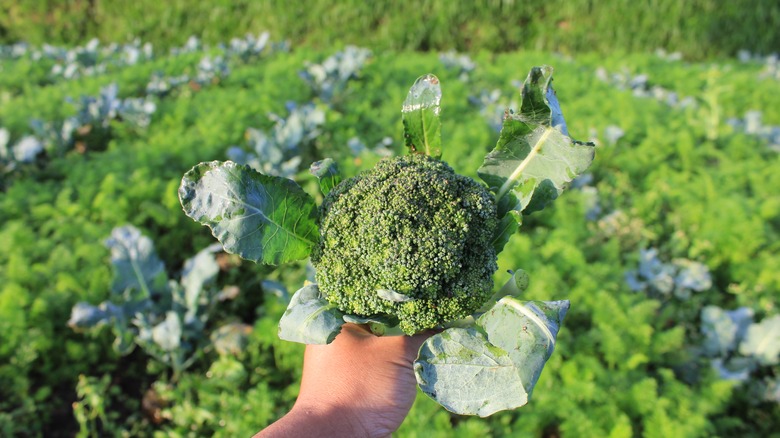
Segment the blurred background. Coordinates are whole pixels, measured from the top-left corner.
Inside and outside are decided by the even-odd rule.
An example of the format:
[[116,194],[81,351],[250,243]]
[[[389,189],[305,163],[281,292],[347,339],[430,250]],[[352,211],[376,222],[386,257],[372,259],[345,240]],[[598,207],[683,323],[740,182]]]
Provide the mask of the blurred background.
[[216,44],[249,32],[268,31],[294,45],[325,49],[341,44],[356,44],[378,50],[439,50],[507,52],[521,49],[552,50],[571,54],[583,51],[605,53],[643,51],[665,48],[682,52],[688,58],[697,60],[733,55],[743,48],[766,54],[780,46],[779,13],[777,3],[771,0],[739,0],[725,3],[714,0],[673,1],[663,0],[633,2],[614,0],[602,2],[550,0],[489,0],[473,2],[454,2],[441,0],[360,2],[355,0],[338,1],[316,0],[306,2],[227,0],[215,0],[193,3],[185,0],[116,2],[101,0],[31,0],[19,2],[2,0],[0,23],[0,37],[7,42],[25,41],[34,44],[82,44],[92,37],[107,42],[123,42],[135,38],[154,43],[156,48],[165,50],[184,44],[189,36],[196,35],[206,44]]
[[532,66],[547,64],[555,67],[555,87],[572,137],[597,143],[595,164],[552,206],[528,217],[500,257],[496,283],[504,283],[507,269],[525,268],[531,279],[526,299],[572,301],[558,344],[527,406],[484,419],[452,415],[421,394],[397,437],[620,437],[779,436],[780,424],[780,125],[780,5],[775,1],[668,0],[413,2],[307,1],[0,1],[0,436],[249,436],[287,412],[297,396],[303,347],[277,339],[277,324],[290,296],[313,274],[305,261],[279,267],[256,265],[223,252],[207,229],[184,216],[176,194],[182,175],[198,162],[231,159],[270,174],[293,178],[312,196],[319,191],[308,164],[326,157],[334,158],[348,177],[389,155],[404,153],[400,108],[410,86],[422,73],[435,73],[442,82],[443,157],[461,174],[474,176],[485,154],[496,144],[504,110],[520,106],[519,88]]

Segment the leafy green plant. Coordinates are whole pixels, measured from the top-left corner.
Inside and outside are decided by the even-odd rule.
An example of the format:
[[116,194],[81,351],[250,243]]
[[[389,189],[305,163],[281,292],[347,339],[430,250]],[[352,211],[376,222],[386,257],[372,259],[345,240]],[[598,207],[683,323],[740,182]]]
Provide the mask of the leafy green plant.
[[[556,90],[565,102],[569,130],[600,140],[589,180],[537,214],[525,215],[521,233],[515,233],[498,257],[497,288],[504,282],[505,270],[521,267],[532,275],[524,300],[569,299],[573,303],[528,407],[483,418],[454,416],[422,393],[397,435],[401,437],[506,436],[771,436],[779,428],[778,365],[756,366],[742,383],[721,379],[711,360],[730,356],[703,354],[702,307],[713,304],[727,310],[749,307],[758,323],[776,316],[780,283],[779,158],[766,134],[780,124],[779,81],[759,78],[764,65],[724,59],[700,64],[687,52],[684,62],[672,63],[644,53],[596,55],[578,52],[575,59],[530,51],[507,53],[469,52],[477,65],[465,86],[432,52],[376,52],[373,61],[364,65],[358,81],[351,80],[337,110],[329,110],[312,155],[301,157],[304,165],[330,155],[347,176],[369,168],[391,150],[400,151],[403,138],[384,140],[398,124],[398,106],[410,88],[406,78],[412,73],[434,69],[447,78],[442,129],[447,135],[442,157],[459,173],[472,177],[499,133],[489,128],[468,97],[483,90],[502,90],[486,116],[500,123],[518,75],[517,65],[534,65],[556,58]],[[176,193],[183,172],[195,163],[223,156],[227,145],[250,145],[243,132],[255,126],[271,135],[273,123],[263,123],[270,112],[286,118],[285,101],[303,105],[315,95],[296,74],[306,62],[334,50],[300,47],[247,65],[230,60],[230,74],[201,88],[193,81],[202,57],[224,54],[201,44],[193,52],[171,55],[155,41],[154,59],[126,66],[112,64],[102,73],[71,80],[50,75],[55,59],[33,60],[34,52],[1,63],[0,124],[9,131],[9,150],[28,134],[43,139],[29,121],[60,122],[77,113],[65,97],[98,96],[102,88],[117,82],[123,97],[141,97],[155,71],[164,79],[187,76],[159,100],[148,130],[130,130],[116,119],[107,149],[82,155],[73,151],[17,168],[0,198],[0,243],[9,250],[0,253],[0,436],[75,436],[80,427],[70,408],[78,401],[79,374],[111,377],[105,413],[119,415],[115,434],[103,425],[103,435],[152,436],[248,436],[286,412],[296,399],[303,345],[278,339],[277,325],[289,301],[258,293],[261,279],[272,278],[294,292],[304,282],[302,262],[276,268],[238,262],[236,256],[216,255],[233,266],[219,275],[219,284],[233,284],[241,291],[235,300],[220,302],[207,323],[205,353],[173,383],[164,374],[169,369],[138,349],[120,358],[111,347],[111,324],[86,335],[63,329],[75,303],[122,302],[111,290],[113,272],[101,241],[117,226],[133,222],[151,238],[170,278],[178,281],[184,260],[209,244],[210,232],[183,215]],[[701,121],[704,107],[675,108],[655,99],[641,98],[595,79],[596,67],[647,75],[649,83],[700,102],[713,64],[721,66],[724,89],[719,98],[723,118],[737,117],[743,124],[722,123],[718,139],[710,141]],[[695,260],[707,265],[713,286],[682,300],[649,287],[632,294],[624,274],[641,266],[639,248],[659,250],[656,259],[680,272],[676,260]],[[242,355],[227,362],[214,342],[231,334],[216,327],[239,320],[254,327]],[[141,405],[145,390],[152,387],[164,402],[158,424]],[[319,202],[315,179],[298,172],[296,181]],[[590,210],[593,187],[601,211],[595,221],[582,220]],[[242,363],[245,379],[236,385],[234,360]],[[219,41],[227,35],[207,26],[202,30],[218,36],[203,41]],[[188,37],[179,33],[166,44],[181,44]],[[367,146],[343,147],[355,136]],[[737,345],[730,358],[744,358]],[[242,344],[227,342],[224,352]]]
[[269,118],[275,123],[269,135],[255,128],[248,128],[245,135],[249,144],[249,152],[235,145],[227,150],[229,160],[241,165],[248,165],[259,172],[269,175],[285,177],[290,177],[297,174],[302,160],[301,156],[309,153],[313,143],[321,132],[321,128],[325,121],[325,111],[311,103],[299,106],[293,103],[288,103],[289,114],[285,119],[275,114],[269,114]]
[[346,88],[348,81],[357,77],[361,69],[371,56],[370,50],[354,46],[347,46],[344,50],[338,52],[324,60],[321,64],[307,62],[303,71],[299,72],[299,76],[310,86],[315,95],[319,97],[322,101],[329,104],[342,93]]
[[74,415],[79,425],[79,431],[76,437],[83,438],[91,436],[97,436],[103,433],[117,433],[119,429],[117,424],[119,413],[106,410],[107,400],[110,396],[116,396],[119,391],[117,387],[111,385],[110,376],[106,375],[99,379],[80,375],[76,390],[79,400],[73,404]]
[[[163,263],[156,254],[152,241],[131,225],[114,229],[105,246],[111,248],[114,277],[112,286],[113,300],[106,301],[97,306],[82,302],[75,304],[68,325],[75,330],[93,330],[105,325],[110,325],[116,337],[114,347],[119,354],[128,355],[137,344],[149,355],[171,368],[175,379],[196,360],[209,340],[204,329],[217,297],[217,291],[210,286],[220,270],[214,254],[222,248],[218,245],[212,245],[186,261],[179,281],[169,280]],[[213,338],[215,342],[231,343],[241,342],[236,337],[241,335],[241,330],[228,325],[215,332]]]
[[147,128],[157,107],[155,102],[148,97],[119,99],[118,94],[118,85],[113,83],[101,89],[98,96],[82,96],[77,100],[69,98],[65,100],[76,108],[76,114],[62,120],[46,121],[39,119],[33,119],[29,122],[34,135],[25,135],[15,144],[10,144],[10,133],[4,128],[0,128],[0,177],[19,170],[23,167],[37,162],[44,163],[45,159],[62,156],[74,148],[83,154],[87,149],[96,150],[104,150],[112,137],[112,122],[122,121],[127,129],[139,131]]
[[638,269],[626,272],[626,280],[630,288],[634,291],[642,291],[663,296],[673,295],[683,300],[689,298],[693,292],[700,292],[710,289],[712,285],[711,275],[706,265],[695,261],[684,259],[677,259],[670,263],[661,262],[656,248],[649,249],[640,251],[640,259]]
[[503,289],[491,294],[496,255],[518,229],[523,215],[540,210],[559,196],[575,176],[583,172],[593,160],[594,146],[571,140],[551,82],[552,67],[532,68],[523,87],[521,107],[517,113],[507,111],[496,148],[486,156],[478,174],[488,185],[458,175],[440,159],[442,152],[440,111],[441,87],[435,75],[422,76],[412,86],[402,108],[406,144],[412,156],[382,160],[374,169],[343,181],[332,159],[315,163],[310,171],[318,178],[325,200],[318,210],[312,197],[289,179],[262,174],[231,162],[201,163],[184,175],[178,194],[186,215],[210,227],[227,251],[256,262],[276,264],[312,256],[317,282],[296,292],[279,324],[279,337],[299,343],[331,343],[345,322],[367,324],[376,335],[411,334],[432,328],[447,328],[425,341],[414,367],[421,390],[453,412],[483,416],[524,405],[555,345],[555,338],[569,305],[568,301],[524,302],[516,298],[527,284],[527,275],[518,270]]
[[742,132],[767,140],[771,149],[780,152],[780,126],[767,126],[762,123],[762,112],[758,111],[748,111],[742,119],[736,118],[729,118],[726,122],[736,130],[734,131]]
[[[769,316],[760,322],[753,322],[753,312],[750,308],[744,307],[729,311],[710,305],[701,310],[701,331],[704,337],[702,349],[704,356],[710,358],[713,367],[721,378],[743,382],[748,382],[752,374],[758,374],[780,364],[780,315]],[[753,385],[761,388],[758,392],[766,401],[777,401],[776,390],[770,381],[755,379]]]
[[444,66],[448,69],[456,72],[459,80],[463,82],[469,82],[469,76],[475,69],[477,67],[475,62],[466,54],[460,54],[452,50],[444,53],[440,53],[439,59]]

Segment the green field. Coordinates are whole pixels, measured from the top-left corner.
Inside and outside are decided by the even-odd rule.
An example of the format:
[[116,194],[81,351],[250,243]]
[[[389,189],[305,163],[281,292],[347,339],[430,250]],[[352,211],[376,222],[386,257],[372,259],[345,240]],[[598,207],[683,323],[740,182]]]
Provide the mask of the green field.
[[[266,45],[232,44],[210,31],[200,43],[171,24],[177,43],[156,43],[167,36],[151,27],[136,34],[155,40],[154,51],[140,45],[87,47],[85,36],[97,35],[123,44],[125,35],[107,33],[110,19],[78,36],[32,21],[14,28],[0,18],[7,45],[0,47],[0,436],[248,436],[287,412],[297,395],[303,346],[278,340],[277,323],[286,306],[285,293],[297,290],[308,275],[305,261],[277,268],[244,262],[221,252],[214,256],[219,271],[199,286],[198,318],[172,350],[143,334],[133,322],[116,319],[96,328],[74,327],[72,312],[77,303],[128,302],[106,241],[118,227],[133,226],[152,241],[165,278],[185,285],[186,261],[216,241],[207,230],[184,215],[176,194],[183,174],[197,163],[256,153],[260,168],[292,176],[310,195],[319,192],[308,164],[326,157],[335,158],[347,176],[369,167],[387,153],[404,153],[400,107],[411,85],[422,73],[436,73],[442,84],[443,159],[461,173],[472,177],[497,139],[502,110],[519,102],[519,86],[532,66],[547,64],[555,67],[555,87],[572,137],[597,143],[595,164],[554,205],[529,217],[501,255],[495,282],[502,283],[507,269],[523,268],[531,277],[524,299],[572,301],[556,348],[527,406],[484,419],[452,415],[422,394],[396,437],[508,436],[631,437],[777,436],[780,425],[780,188],[780,67],[776,58],[734,54],[738,48],[767,53],[770,44],[703,49],[677,44],[622,45],[623,52],[609,53],[605,45],[588,52],[573,44],[558,52],[554,46],[431,44],[403,43],[392,33],[372,40],[366,61],[334,37],[315,44],[272,32]],[[321,82],[300,73],[338,53],[354,63],[347,79]],[[80,44],[79,49],[40,46],[48,38]],[[156,298],[149,312],[164,315],[165,296]],[[6,4],[7,13],[30,14],[36,10]],[[299,138],[292,134],[294,116],[305,120]],[[684,51],[682,55],[651,50],[663,46]],[[474,50],[463,58],[444,49]],[[777,8],[757,1],[775,19]],[[10,44],[25,35],[34,45]],[[255,29],[256,22],[241,23],[236,29]],[[113,7],[100,1],[102,18]],[[270,150],[283,158],[266,159]]]
[[190,35],[197,35],[212,45],[232,37],[267,30],[299,47],[303,45],[326,51],[335,45],[357,44],[379,50],[442,50],[507,52],[520,49],[545,50],[573,54],[585,51],[605,54],[645,52],[662,47],[682,51],[690,60],[732,55],[743,49],[766,54],[776,51],[780,41],[780,7],[775,0],[735,0],[727,2],[716,0],[644,0],[640,1],[606,0],[595,2],[580,0],[484,0],[472,1],[424,0],[388,0],[369,2],[357,0],[309,0],[305,2],[236,0],[211,0],[194,3],[186,0],[121,2],[101,0],[79,1],[42,0],[0,0],[0,41],[77,45],[94,36],[104,41],[125,42],[138,37],[165,49],[182,45]]

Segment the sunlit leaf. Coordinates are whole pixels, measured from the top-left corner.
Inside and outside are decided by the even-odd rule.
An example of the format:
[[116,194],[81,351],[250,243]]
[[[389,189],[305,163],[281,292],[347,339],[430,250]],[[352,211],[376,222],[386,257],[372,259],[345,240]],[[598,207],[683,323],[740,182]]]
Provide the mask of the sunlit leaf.
[[530,397],[546,362],[552,354],[561,323],[569,307],[569,301],[537,302],[523,302],[509,295],[500,300],[476,321],[485,331],[490,343],[508,352],[519,373],[524,388]]
[[184,289],[185,300],[188,316],[195,315],[204,286],[214,280],[219,271],[219,267],[214,254],[222,249],[220,244],[216,243],[198,252],[195,257],[186,260],[182,272],[181,283]]
[[405,143],[412,153],[426,154],[435,158],[440,158],[442,153],[441,146],[441,122],[439,118],[440,112],[441,90],[438,78],[430,73],[418,78],[411,88],[402,106]]
[[705,306],[701,313],[701,330],[704,335],[704,348],[707,353],[712,356],[720,355],[725,356],[736,349],[753,320],[753,310],[746,307],[742,307],[732,311],[725,311],[715,306]]
[[152,330],[152,340],[163,350],[169,352],[178,349],[181,343],[182,335],[182,326],[181,321],[177,313],[172,311],[166,312],[166,318],[160,323],[154,326]]
[[333,159],[329,158],[313,163],[310,167],[310,173],[318,178],[322,194],[327,195],[333,187],[339,184],[341,180],[341,176],[336,163]]
[[342,325],[344,324],[343,313],[322,298],[316,284],[311,284],[300,289],[293,295],[289,304],[279,323],[279,337],[284,340],[308,344],[329,344],[341,330]]
[[523,86],[521,109],[516,113],[507,111],[500,136],[495,149],[487,155],[478,172],[480,176],[494,192],[498,201],[512,192],[516,196],[517,202],[512,209],[528,213],[543,209],[545,205],[557,198],[573,179],[587,169],[594,157],[594,145],[576,142],[569,137],[565,122],[554,91],[551,85],[553,68],[546,66],[533,68]]
[[484,335],[475,329],[451,328],[426,340],[414,365],[416,377],[421,390],[447,409],[458,414],[487,416],[499,411],[513,408],[524,405],[527,401],[527,395],[517,368],[506,351],[491,344]]
[[314,200],[293,181],[286,178],[264,175],[246,166],[239,166],[232,162],[221,162],[216,161],[197,165],[184,175],[179,191],[179,198],[186,214],[195,220],[210,227],[214,236],[220,241],[227,252],[235,253],[246,259],[267,264],[278,264],[289,261],[302,259],[308,256],[319,237],[316,219],[317,212]]
[[87,330],[102,325],[110,323],[113,318],[124,318],[124,313],[122,308],[109,302],[102,303],[98,306],[94,306],[84,302],[78,302],[72,309],[70,318],[66,324],[75,330]]
[[426,340],[415,363],[415,373],[421,390],[449,410],[458,414],[487,416],[502,410],[517,408],[526,404],[546,362],[552,353],[559,328],[569,306],[569,301],[539,302],[523,302],[507,295],[476,320],[476,326],[465,328],[450,328]]

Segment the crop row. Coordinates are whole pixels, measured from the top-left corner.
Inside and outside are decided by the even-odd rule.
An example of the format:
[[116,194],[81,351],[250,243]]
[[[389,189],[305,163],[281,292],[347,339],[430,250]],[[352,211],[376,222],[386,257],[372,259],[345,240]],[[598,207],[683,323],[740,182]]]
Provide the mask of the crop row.
[[[274,51],[247,60],[226,55],[224,72],[198,84],[199,64],[218,49],[193,46],[190,53],[169,54],[65,80],[50,77],[49,61],[34,61],[31,49],[2,65],[13,85],[4,95],[0,115],[15,163],[0,198],[0,243],[11,250],[0,255],[0,431],[5,435],[74,433],[250,434],[282,414],[295,398],[302,349],[276,339],[276,323],[285,306],[286,291],[308,275],[305,263],[281,269],[249,266],[210,247],[214,238],[182,214],[175,192],[181,176],[193,163],[230,157],[268,173],[293,176],[312,194],[317,183],[304,171],[313,160],[334,157],[348,175],[401,148],[398,109],[412,80],[428,70],[438,73],[445,91],[444,158],[458,169],[476,169],[495,138],[497,117],[519,100],[516,83],[528,66],[544,63],[556,65],[556,86],[572,135],[599,141],[595,166],[551,210],[529,217],[511,252],[498,260],[502,270],[521,267],[531,274],[528,299],[568,299],[573,302],[556,350],[528,406],[487,419],[455,418],[421,396],[398,435],[496,435],[538,434],[685,436],[761,434],[777,427],[777,296],[780,289],[778,155],[760,129],[726,122],[755,109],[771,126],[780,123],[780,114],[770,97],[780,86],[759,63],[692,64],[655,55],[636,55],[623,59],[569,59],[541,52],[464,57],[458,54],[374,53],[350,47],[325,56],[306,50]],[[47,143],[29,124],[32,119],[57,131],[73,116],[75,138],[54,153],[47,149],[28,164],[19,145],[27,135]],[[155,105],[141,124],[119,111],[135,99]],[[628,79],[645,74],[636,91],[609,78],[612,71]],[[149,275],[128,277],[128,260],[143,261]],[[21,74],[41,68],[38,84],[25,87]],[[690,100],[691,105],[668,105],[671,92]],[[109,132],[97,138],[83,132],[86,125]],[[154,85],[166,77],[173,84],[166,93]],[[84,96],[70,105],[61,105],[67,96]],[[149,296],[136,296],[143,281]]]

